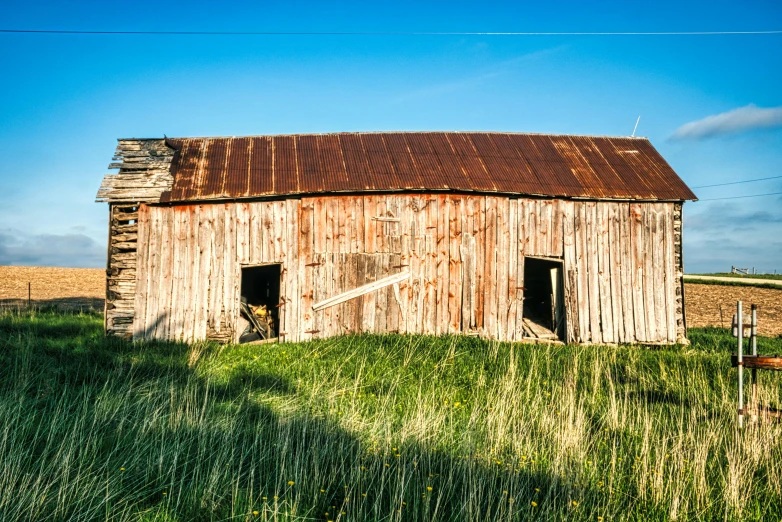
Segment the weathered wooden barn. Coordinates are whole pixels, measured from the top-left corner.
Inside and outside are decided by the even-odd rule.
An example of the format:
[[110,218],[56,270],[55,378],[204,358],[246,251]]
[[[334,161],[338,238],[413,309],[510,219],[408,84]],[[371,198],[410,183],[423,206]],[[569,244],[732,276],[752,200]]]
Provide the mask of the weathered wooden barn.
[[645,138],[471,132],[383,132],[241,137],[119,140],[113,167],[120,172],[105,176],[97,197],[110,205],[105,327],[108,334],[144,339],[238,341],[244,327],[242,302],[263,301],[274,317],[276,336],[282,341],[298,341],[353,332],[458,333],[512,341],[527,338],[555,338],[578,343],[672,343],[686,339],[682,275],[682,204],[696,197]]

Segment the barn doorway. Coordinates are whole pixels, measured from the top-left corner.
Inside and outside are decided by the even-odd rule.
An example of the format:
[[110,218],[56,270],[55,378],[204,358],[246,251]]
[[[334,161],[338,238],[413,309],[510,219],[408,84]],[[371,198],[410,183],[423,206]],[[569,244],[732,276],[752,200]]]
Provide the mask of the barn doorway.
[[241,272],[240,323],[238,342],[243,343],[276,338],[279,326],[279,315],[280,289],[282,264],[268,264],[267,265],[242,267]]
[[565,315],[562,262],[560,260],[525,257],[524,262],[524,297],[523,314],[524,332],[527,337],[552,340],[564,340],[565,326]]

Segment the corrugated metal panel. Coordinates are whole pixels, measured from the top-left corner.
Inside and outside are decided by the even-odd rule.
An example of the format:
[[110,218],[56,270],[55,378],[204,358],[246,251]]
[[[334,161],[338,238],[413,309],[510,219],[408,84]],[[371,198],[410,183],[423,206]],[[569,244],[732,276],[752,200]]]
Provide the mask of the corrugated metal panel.
[[399,186],[401,180],[397,177],[392,164],[391,157],[381,134],[365,134],[361,136],[361,141],[374,179],[367,178],[361,179],[362,189],[370,190],[375,188],[375,180],[383,180],[383,182],[393,186]]
[[231,140],[228,149],[228,158],[225,184],[225,192],[232,194],[239,194],[243,195],[247,194],[249,188],[250,166],[250,146],[251,140],[248,138],[236,138]]
[[315,135],[265,136],[243,138],[194,138],[168,139],[167,143],[178,150],[172,165],[174,183],[169,200],[177,201],[350,191],[446,190],[490,192],[604,199],[675,200],[696,199],[694,195],[647,139],[532,134],[443,132],[419,133],[350,133]]

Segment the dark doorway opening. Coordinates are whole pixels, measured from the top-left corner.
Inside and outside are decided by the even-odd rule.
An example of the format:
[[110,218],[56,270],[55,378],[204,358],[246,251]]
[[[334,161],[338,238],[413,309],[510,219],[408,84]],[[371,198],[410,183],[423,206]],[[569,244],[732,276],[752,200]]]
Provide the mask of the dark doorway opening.
[[269,264],[259,266],[243,267],[241,271],[241,301],[240,306],[243,326],[239,339],[240,343],[276,338],[279,325],[279,312],[281,273],[282,264]]
[[525,257],[524,263],[524,299],[523,318],[525,334],[529,337],[543,339],[564,339],[565,325],[565,318],[564,295],[562,277],[562,261]]

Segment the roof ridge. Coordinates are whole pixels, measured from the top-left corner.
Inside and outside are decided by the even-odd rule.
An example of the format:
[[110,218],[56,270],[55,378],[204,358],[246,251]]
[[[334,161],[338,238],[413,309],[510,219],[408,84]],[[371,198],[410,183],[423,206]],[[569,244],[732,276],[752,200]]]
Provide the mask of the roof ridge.
[[[628,136],[584,134],[550,133],[511,131],[478,131],[456,130],[445,131],[431,130],[405,131],[397,130],[383,131],[347,131],[312,133],[268,134],[217,136],[169,136],[165,138],[171,140],[194,139],[220,139],[243,138],[280,137],[319,136],[398,134],[439,134],[502,135],[518,135],[560,137],[599,138],[620,139],[643,140],[649,141],[649,137],[641,136]],[[155,138],[119,138],[118,141],[135,140],[143,141],[160,140],[165,139],[162,137]]]

